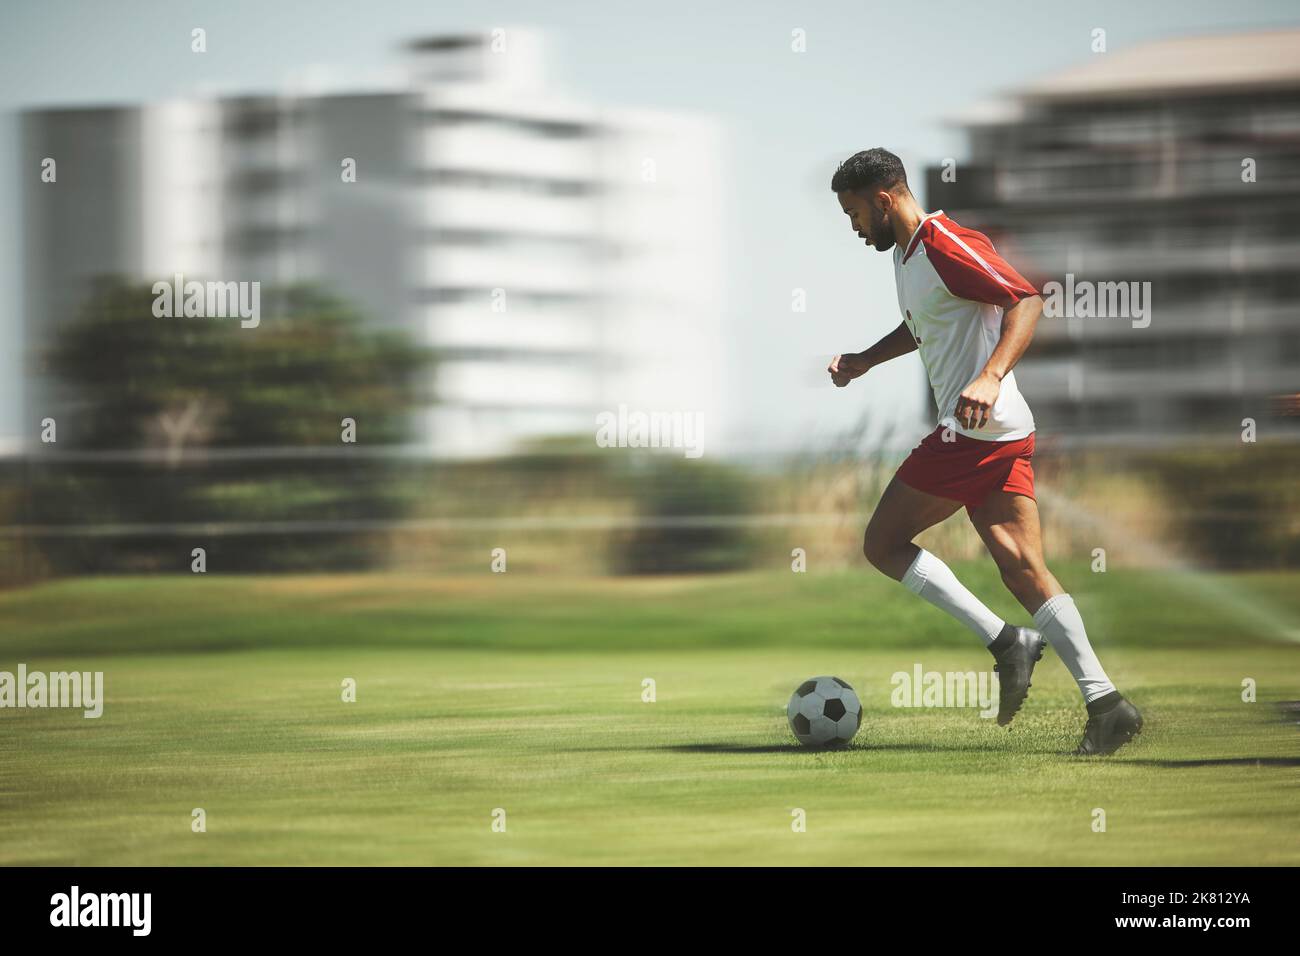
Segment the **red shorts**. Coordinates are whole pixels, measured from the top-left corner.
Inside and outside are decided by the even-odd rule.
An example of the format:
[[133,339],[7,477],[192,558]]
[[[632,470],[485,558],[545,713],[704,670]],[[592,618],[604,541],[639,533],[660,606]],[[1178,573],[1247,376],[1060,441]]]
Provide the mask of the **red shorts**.
[[951,432],[951,441],[943,441],[944,426],[940,426],[924,438],[897,470],[897,477],[910,487],[928,494],[960,502],[969,510],[980,505],[991,492],[1002,490],[1034,497],[1034,476],[1031,461],[1034,450],[1034,433],[1020,440],[994,441],[975,439],[955,432]]

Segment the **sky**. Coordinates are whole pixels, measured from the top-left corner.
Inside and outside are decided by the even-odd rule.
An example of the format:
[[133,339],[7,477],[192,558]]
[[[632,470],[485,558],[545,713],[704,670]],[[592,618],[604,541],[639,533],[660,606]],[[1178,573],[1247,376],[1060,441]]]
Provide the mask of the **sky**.
[[[823,446],[864,415],[875,430],[892,428],[905,444],[923,434],[923,376],[915,356],[898,360],[844,389],[833,388],[823,370],[834,353],[864,349],[899,323],[890,256],[870,250],[852,234],[828,184],[837,162],[860,149],[884,145],[900,155],[916,184],[929,164],[966,157],[964,136],[953,123],[976,103],[1091,58],[1091,30],[1104,27],[1111,52],[1165,36],[1300,26],[1300,9],[1290,0],[1239,3],[1151,0],[1067,4],[1028,0],[907,3],[840,0],[681,2],[426,0],[5,0],[0,40],[0,443],[19,434],[22,221],[16,179],[39,171],[17,169],[17,111],[49,105],[137,103],[216,90],[270,92],[324,63],[334,77],[362,82],[392,69],[398,48],[415,35],[527,25],[547,32],[551,45],[548,72],[557,90],[597,104],[683,110],[714,116],[726,132],[724,222],[727,265],[724,324],[730,344],[725,356],[732,448],[758,452]],[[190,52],[190,31],[198,25],[208,32],[208,53]],[[790,310],[795,287],[807,292],[807,312]],[[803,29],[807,51],[791,52],[791,35]]]

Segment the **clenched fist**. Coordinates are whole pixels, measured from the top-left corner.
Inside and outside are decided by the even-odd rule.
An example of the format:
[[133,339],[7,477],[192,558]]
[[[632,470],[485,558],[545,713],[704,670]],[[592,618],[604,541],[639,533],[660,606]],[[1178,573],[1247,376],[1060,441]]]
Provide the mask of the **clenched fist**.
[[967,429],[977,430],[984,427],[990,420],[992,407],[1000,394],[1000,380],[989,372],[984,372],[967,386],[960,395],[956,403],[955,418]]
[[861,353],[845,353],[834,357],[828,367],[828,371],[835,386],[842,387],[869,371],[871,365],[863,359]]

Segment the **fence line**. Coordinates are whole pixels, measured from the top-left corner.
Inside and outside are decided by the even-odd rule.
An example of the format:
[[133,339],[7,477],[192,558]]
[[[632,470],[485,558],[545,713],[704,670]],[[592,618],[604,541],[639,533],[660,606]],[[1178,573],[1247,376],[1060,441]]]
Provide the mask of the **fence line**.
[[162,535],[247,535],[300,533],[313,534],[406,531],[525,530],[586,531],[633,530],[644,528],[680,528],[825,526],[866,521],[867,515],[818,514],[639,516],[519,516],[496,518],[395,519],[389,520],[344,519],[329,520],[106,524],[68,525],[13,525],[0,527],[0,537],[120,537]]
[[[738,528],[864,526],[870,515],[865,513],[799,513],[657,516],[524,516],[421,519],[332,519],[271,521],[189,522],[16,525],[0,526],[0,538],[113,537],[197,534],[219,536],[289,534],[293,533],[318,534],[367,532],[498,531],[614,531],[653,528]],[[1228,520],[1254,516],[1254,510],[1197,510],[1170,512],[1178,516]],[[1040,484],[1040,503],[1077,509],[1077,503],[1043,491]]]

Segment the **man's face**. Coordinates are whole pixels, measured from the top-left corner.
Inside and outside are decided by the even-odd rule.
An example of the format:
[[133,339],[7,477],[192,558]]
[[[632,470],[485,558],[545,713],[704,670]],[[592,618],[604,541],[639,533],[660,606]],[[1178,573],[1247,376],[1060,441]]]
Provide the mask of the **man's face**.
[[884,252],[890,250],[895,244],[895,239],[888,220],[888,211],[892,209],[892,198],[888,192],[880,190],[869,193],[844,190],[837,193],[841,207],[848,217],[855,233],[878,251]]

